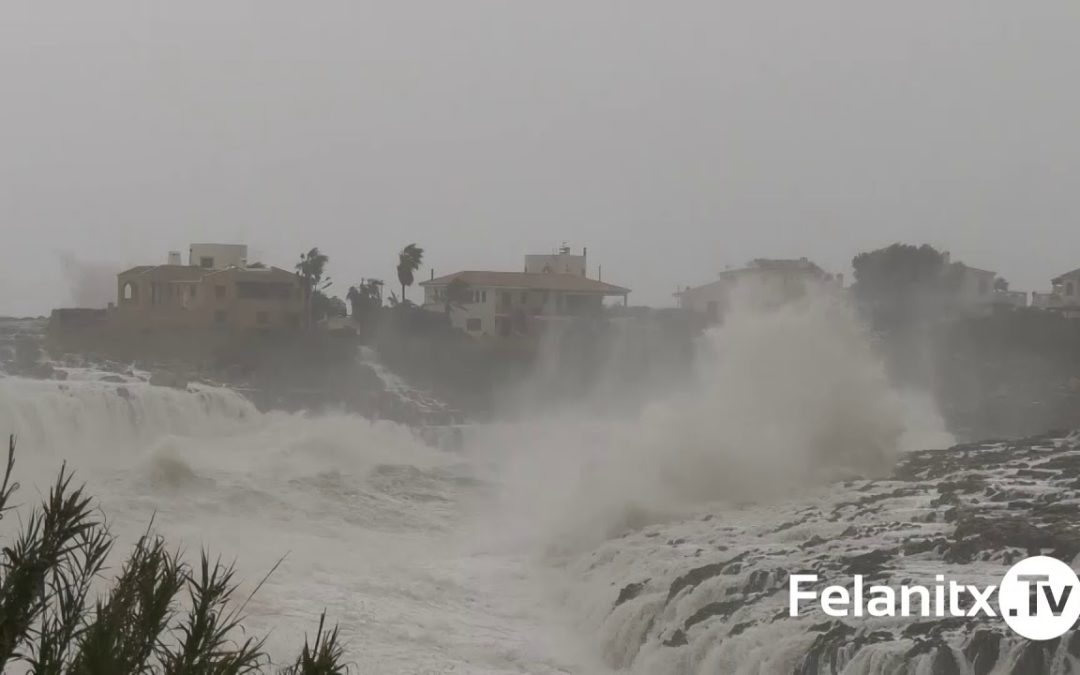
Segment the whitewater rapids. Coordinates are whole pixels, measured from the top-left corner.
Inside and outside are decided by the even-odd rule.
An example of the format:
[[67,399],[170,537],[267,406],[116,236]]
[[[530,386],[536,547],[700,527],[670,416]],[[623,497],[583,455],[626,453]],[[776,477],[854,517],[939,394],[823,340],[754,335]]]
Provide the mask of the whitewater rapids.
[[427,447],[405,426],[344,415],[263,414],[232,390],[205,387],[184,391],[154,386],[141,381],[107,382],[85,373],[81,379],[62,382],[0,377],[0,430],[18,434],[17,475],[22,484],[18,502],[34,504],[65,460],[96,496],[120,542],[111,562],[115,570],[126,547],[153,521],[155,530],[193,557],[204,547],[236,563],[247,593],[281,558],[285,559],[248,606],[246,627],[270,638],[267,647],[276,661],[293,656],[323,609],[339,624],[358,672],[385,675],[460,673],[481,674],[603,672],[587,658],[583,643],[569,635],[569,624],[548,601],[538,580],[542,574],[524,554],[479,543],[479,507],[490,490],[466,458]]

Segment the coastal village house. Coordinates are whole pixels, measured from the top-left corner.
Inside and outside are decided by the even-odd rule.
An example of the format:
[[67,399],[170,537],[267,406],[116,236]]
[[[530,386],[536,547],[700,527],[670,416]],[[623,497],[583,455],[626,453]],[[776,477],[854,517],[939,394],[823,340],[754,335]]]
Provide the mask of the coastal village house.
[[[549,255],[526,255],[524,272],[486,271],[463,271],[422,282],[425,309],[437,312],[449,312],[452,325],[470,334],[506,337],[535,334],[549,323],[579,317],[596,316],[602,309],[606,297],[622,297],[624,305],[631,290],[586,277],[587,254],[574,255],[564,246],[558,253]],[[456,284],[463,296],[451,301],[449,290],[452,283]]]
[[997,276],[996,272],[972,267],[962,263],[958,263],[950,267],[951,274],[956,275],[953,290],[950,299],[953,307],[964,314],[977,315],[989,313],[995,304],[1001,302],[1003,298],[996,293],[994,287]]
[[1080,318],[1080,268],[1055,276],[1051,281],[1051,292],[1044,293],[1036,292],[1032,293],[1032,307],[1058,312],[1070,318]]
[[300,281],[294,273],[279,268],[247,264],[247,247],[242,245],[194,244],[190,247],[188,265],[181,264],[180,253],[170,252],[168,264],[135,267],[118,274],[118,293],[114,311],[117,319],[130,325],[146,328],[184,327],[188,328],[219,327],[238,329],[261,329],[299,327],[302,321],[304,304]]
[[750,302],[765,307],[779,306],[805,294],[809,284],[828,283],[842,284],[842,277],[828,274],[817,265],[805,258],[793,259],[755,259],[742,268],[726,270],[720,273],[717,280],[701,286],[687,288],[675,294],[679,307],[705,315],[712,321],[718,321],[730,304],[732,293],[737,286]]

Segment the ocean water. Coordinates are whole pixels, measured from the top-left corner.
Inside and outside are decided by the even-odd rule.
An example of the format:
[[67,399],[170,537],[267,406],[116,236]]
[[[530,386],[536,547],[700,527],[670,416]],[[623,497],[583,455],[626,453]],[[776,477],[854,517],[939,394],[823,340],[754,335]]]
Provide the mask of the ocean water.
[[234,391],[206,387],[183,391],[149,385],[136,376],[123,383],[101,381],[105,374],[82,369],[78,378],[62,382],[0,377],[0,430],[18,434],[17,474],[22,484],[18,502],[36,502],[63,461],[92,489],[121,543],[112,562],[153,521],[154,529],[194,558],[203,547],[236,563],[248,591],[281,559],[281,563],[249,605],[247,628],[270,637],[270,653],[280,661],[295,653],[323,610],[339,624],[359,673],[539,673],[602,672],[541,580],[549,573],[525,549],[498,545],[484,534],[483,514],[492,489],[470,458],[428,447],[409,427],[344,415],[262,414]]
[[[725,324],[701,337],[693,381],[630,412],[596,412],[586,397],[532,418],[516,410],[508,422],[468,426],[448,451],[430,434],[391,422],[343,414],[260,413],[239,392],[193,384],[183,391],[150,385],[146,373],[107,374],[90,367],[69,370],[66,381],[0,377],[0,434],[17,433],[21,502],[34,502],[64,461],[89,485],[122,542],[115,559],[153,520],[154,528],[194,559],[202,547],[235,562],[248,590],[281,561],[247,608],[249,630],[269,637],[269,651],[278,661],[293,656],[323,609],[339,625],[358,673],[395,674],[630,673],[683,675],[721,672],[705,647],[669,650],[647,642],[645,616],[611,611],[623,585],[661,577],[695,561],[697,541],[716,536],[701,516],[740,519],[736,526],[757,532],[747,518],[769,520],[776,510],[736,511],[746,501],[781,504],[847,475],[885,475],[905,449],[947,446],[951,441],[930,398],[892,388],[862,326],[844,302],[825,294],[776,310],[736,305]],[[389,392],[414,405],[439,405],[378,364],[376,355],[365,349],[359,357],[374,366]],[[791,662],[772,662],[759,652],[743,673],[787,673]]]

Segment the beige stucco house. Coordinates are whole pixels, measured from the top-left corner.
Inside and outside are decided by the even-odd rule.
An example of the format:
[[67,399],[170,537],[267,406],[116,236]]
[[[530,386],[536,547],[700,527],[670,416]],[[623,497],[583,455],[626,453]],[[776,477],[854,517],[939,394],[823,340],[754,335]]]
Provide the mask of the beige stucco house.
[[[224,327],[238,329],[261,329],[299,327],[302,323],[304,303],[300,281],[294,273],[276,267],[246,266],[246,249],[241,253],[237,247],[212,248],[216,245],[192,246],[191,265],[171,264],[135,267],[118,274],[115,313],[117,319],[133,326],[155,328],[180,327]],[[243,266],[231,264],[243,260]],[[225,266],[217,267],[219,261]]]

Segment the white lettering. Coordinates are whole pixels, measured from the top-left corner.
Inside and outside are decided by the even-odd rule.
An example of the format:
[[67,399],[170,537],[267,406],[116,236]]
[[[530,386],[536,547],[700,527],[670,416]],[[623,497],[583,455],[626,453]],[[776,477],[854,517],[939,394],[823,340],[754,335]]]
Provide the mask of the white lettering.
[[817,598],[817,593],[813,591],[800,591],[798,586],[802,583],[812,584],[818,581],[818,575],[791,575],[789,578],[789,616],[794,617],[799,616],[799,609],[798,605],[801,600],[813,600]]

